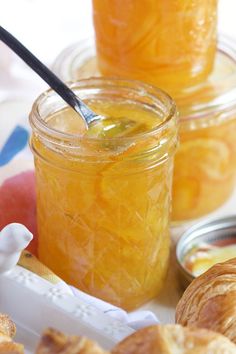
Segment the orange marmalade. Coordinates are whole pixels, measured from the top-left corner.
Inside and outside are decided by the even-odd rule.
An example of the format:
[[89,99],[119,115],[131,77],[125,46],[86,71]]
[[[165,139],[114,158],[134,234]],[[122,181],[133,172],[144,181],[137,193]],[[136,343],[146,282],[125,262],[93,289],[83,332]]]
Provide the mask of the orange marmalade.
[[219,120],[217,125],[215,121],[213,126],[209,125],[209,122],[205,122],[206,126],[200,127],[191,131],[183,129],[183,123],[180,129],[180,144],[176,154],[173,184],[173,198],[172,221],[183,221],[200,217],[206,215],[221,206],[231,195],[235,186],[236,164],[236,147],[235,143],[236,135],[236,120],[234,114],[229,121],[221,122]]
[[168,265],[169,249],[169,217],[173,160],[177,139],[177,123],[175,106],[171,99],[161,91],[141,83],[117,80],[89,79],[72,85],[73,90],[95,111],[103,117],[101,121],[93,125],[86,130],[79,115],[65,105],[54,92],[48,91],[37,100],[31,113],[30,120],[33,130],[31,144],[35,159],[37,190],[37,206],[39,241],[39,259],[67,282],[90,294],[127,309],[133,309],[156,295],[163,284]]
[[236,167],[236,88],[236,56],[235,43],[225,38],[220,38],[219,47],[216,58],[214,70],[207,80],[202,84],[195,87],[190,90],[186,90],[182,97],[175,97],[180,111],[180,143],[175,158],[175,163],[173,183],[173,200],[172,217],[173,221],[178,222],[198,218],[208,214],[224,204],[227,199],[231,196],[235,187]]
[[106,76],[116,76],[141,80],[155,85],[164,89],[173,95],[184,87],[189,87],[203,81],[212,70],[216,48],[217,0],[108,0],[93,0],[93,9],[98,63],[101,73]]

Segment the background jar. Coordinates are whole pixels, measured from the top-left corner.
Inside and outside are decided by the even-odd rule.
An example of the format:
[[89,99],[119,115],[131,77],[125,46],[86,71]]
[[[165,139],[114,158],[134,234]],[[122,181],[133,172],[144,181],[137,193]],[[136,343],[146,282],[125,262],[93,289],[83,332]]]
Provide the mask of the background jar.
[[93,14],[95,31],[98,66],[103,76],[118,77],[141,80],[152,84],[165,90],[173,96],[181,88],[192,86],[204,80],[212,70],[216,48],[217,4],[217,0],[144,0],[140,1],[134,0],[93,0]]
[[[163,283],[168,264],[169,250],[169,218],[173,161],[177,140],[177,122],[175,106],[172,100],[163,92],[144,84],[120,80],[90,79],[74,83],[71,87],[79,96],[102,113],[104,104],[118,110],[125,104],[134,108],[131,115],[143,110],[148,114],[155,115],[158,123],[155,129],[131,137],[103,138],[86,137],[67,131],[63,110],[66,106],[54,92],[49,91],[39,97],[33,107],[30,117],[30,122],[33,130],[31,144],[35,157],[37,192],[37,206],[40,260],[66,281],[91,294],[128,309],[134,308],[156,295]],[[50,123],[51,118],[58,110],[61,114],[56,126]]]
[[219,41],[217,57],[212,75],[202,84],[188,91],[183,92],[180,96],[176,98],[180,112],[181,119],[180,124],[180,142],[175,159],[175,166],[173,184],[173,202],[172,219],[177,222],[197,218],[206,215],[221,206],[232,194],[235,186],[236,168],[236,75],[236,55],[235,44],[233,41],[223,37]]
[[[180,141],[175,160],[172,219],[175,224],[207,215],[223,205],[232,194],[235,186],[236,158],[236,103],[236,44],[234,40],[224,36],[219,36],[217,52],[212,73],[203,83],[181,91],[175,97],[180,113]],[[88,77],[92,75],[101,76],[97,64],[94,40],[91,38],[73,45],[59,55],[54,64],[54,70],[65,80],[69,80]]]

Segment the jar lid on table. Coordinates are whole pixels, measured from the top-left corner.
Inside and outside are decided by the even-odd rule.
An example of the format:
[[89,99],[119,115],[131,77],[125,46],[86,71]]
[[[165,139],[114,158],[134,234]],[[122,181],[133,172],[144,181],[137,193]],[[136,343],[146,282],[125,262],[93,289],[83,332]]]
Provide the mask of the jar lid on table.
[[232,258],[236,258],[236,214],[215,219],[212,219],[208,221],[200,222],[186,230],[180,238],[177,244],[176,251],[176,257],[180,272],[181,280],[182,284],[186,287],[192,280],[203,273],[216,263],[222,262]]
[[[236,107],[236,41],[226,36],[219,36],[217,53],[214,68],[212,73],[206,81],[196,86],[184,90],[175,95],[174,98],[177,103],[180,112],[181,120],[200,118],[207,115],[231,111]],[[72,45],[61,52],[53,64],[53,70],[65,81],[72,81],[93,76],[101,76],[97,65],[95,44],[93,38],[89,38]]]

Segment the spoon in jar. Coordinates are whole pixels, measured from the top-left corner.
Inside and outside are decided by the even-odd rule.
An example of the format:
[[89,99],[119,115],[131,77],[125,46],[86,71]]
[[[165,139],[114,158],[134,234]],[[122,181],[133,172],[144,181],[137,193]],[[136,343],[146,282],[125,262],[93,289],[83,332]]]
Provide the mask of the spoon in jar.
[[36,57],[20,42],[17,39],[1,26],[0,27],[0,40],[2,41],[10,48],[27,64],[55,91],[56,91],[61,98],[78,113],[83,120],[87,129],[94,122],[103,118],[91,110],[84,102],[80,100],[70,88],[66,85],[50,70]]

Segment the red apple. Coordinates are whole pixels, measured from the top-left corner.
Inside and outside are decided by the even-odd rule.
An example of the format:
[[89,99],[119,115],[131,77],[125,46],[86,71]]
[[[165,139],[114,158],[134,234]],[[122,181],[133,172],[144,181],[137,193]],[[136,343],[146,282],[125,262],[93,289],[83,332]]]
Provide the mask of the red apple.
[[7,179],[0,187],[0,230],[5,226],[10,223],[15,222],[20,223],[24,225],[33,233],[34,237],[27,249],[34,254],[37,255],[37,237],[36,214],[36,201],[35,182],[35,178],[34,171],[28,171],[19,174]]

